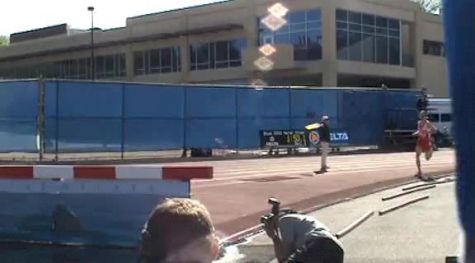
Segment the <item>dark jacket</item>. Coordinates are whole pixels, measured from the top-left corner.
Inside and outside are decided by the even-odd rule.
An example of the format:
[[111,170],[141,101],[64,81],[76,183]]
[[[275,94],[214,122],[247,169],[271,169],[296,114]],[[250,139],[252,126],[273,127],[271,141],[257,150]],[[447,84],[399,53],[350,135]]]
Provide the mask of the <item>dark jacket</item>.
[[417,110],[420,111],[424,111],[422,110],[426,111],[428,106],[428,101],[427,97],[424,96],[424,97],[419,98],[417,102]]
[[330,138],[330,130],[328,125],[322,122],[320,128],[318,130],[320,137],[320,141],[327,142],[329,143],[331,139]]

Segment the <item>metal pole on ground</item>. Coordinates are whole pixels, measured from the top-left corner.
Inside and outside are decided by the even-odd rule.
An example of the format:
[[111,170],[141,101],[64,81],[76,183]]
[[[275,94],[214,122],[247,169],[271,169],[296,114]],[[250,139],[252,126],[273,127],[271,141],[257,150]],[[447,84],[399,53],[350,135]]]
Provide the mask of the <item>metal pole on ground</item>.
[[415,203],[420,201],[425,200],[430,198],[430,195],[427,195],[415,198],[414,198],[399,204],[386,208],[378,212],[379,216],[382,216],[386,214],[399,209]]
[[436,186],[434,183],[433,185],[429,185],[424,187],[421,187],[407,191],[383,197],[382,196],[382,201],[385,201],[397,198],[398,197],[399,197],[411,194],[416,192],[423,191],[435,188]]
[[370,217],[374,215],[374,211],[373,210],[369,211],[359,218],[346,227],[334,235],[339,239],[343,237],[355,229],[370,218]]

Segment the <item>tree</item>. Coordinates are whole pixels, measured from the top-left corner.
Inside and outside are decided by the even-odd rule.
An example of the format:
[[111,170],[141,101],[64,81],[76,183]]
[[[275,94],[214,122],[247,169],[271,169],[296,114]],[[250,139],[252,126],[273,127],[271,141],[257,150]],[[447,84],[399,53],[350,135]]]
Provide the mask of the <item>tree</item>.
[[9,45],[9,38],[5,36],[0,36],[0,46],[4,46]]
[[419,4],[426,12],[434,14],[440,14],[440,12],[442,8],[442,1],[440,0],[412,0],[415,2]]

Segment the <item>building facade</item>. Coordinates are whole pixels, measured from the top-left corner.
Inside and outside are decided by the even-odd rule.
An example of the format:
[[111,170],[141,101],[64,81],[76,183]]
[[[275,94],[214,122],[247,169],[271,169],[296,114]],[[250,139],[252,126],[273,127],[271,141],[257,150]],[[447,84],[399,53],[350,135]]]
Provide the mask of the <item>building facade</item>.
[[[425,88],[436,97],[446,97],[448,93],[441,17],[425,13],[418,5],[408,0],[291,0],[278,2],[289,11],[285,14],[269,16],[269,9],[277,2],[265,0],[235,0],[183,9],[128,18],[125,27],[107,30],[94,29],[94,78],[138,82],[252,84],[257,82],[280,86],[370,87],[407,88]],[[88,79],[92,77],[91,35],[89,30],[71,30],[65,24],[11,35],[11,45],[0,49],[0,78],[32,78],[41,75],[48,78]]]

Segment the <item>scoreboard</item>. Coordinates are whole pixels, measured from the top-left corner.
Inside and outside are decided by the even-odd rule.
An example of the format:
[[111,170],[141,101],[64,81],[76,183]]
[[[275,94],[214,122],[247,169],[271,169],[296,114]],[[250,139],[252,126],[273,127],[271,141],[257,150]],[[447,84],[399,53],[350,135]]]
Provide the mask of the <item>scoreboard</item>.
[[287,131],[279,130],[274,131],[261,131],[261,147],[271,148],[283,148],[288,147],[292,148],[299,147],[307,147],[306,133],[303,131],[293,131],[291,130]]
[[[320,142],[320,136],[318,130],[314,130],[310,131],[306,130],[305,131],[293,130],[260,130],[260,142],[261,148],[296,148],[317,147]],[[347,131],[341,130],[334,130],[330,133],[331,145],[337,145],[342,146],[350,144],[350,139]]]

